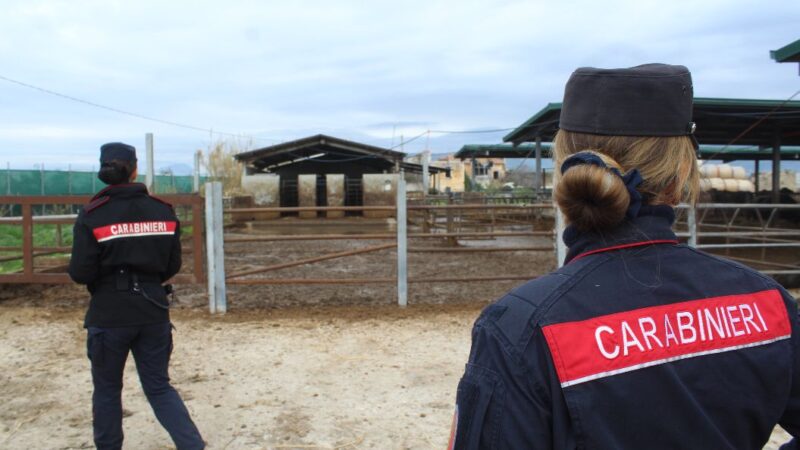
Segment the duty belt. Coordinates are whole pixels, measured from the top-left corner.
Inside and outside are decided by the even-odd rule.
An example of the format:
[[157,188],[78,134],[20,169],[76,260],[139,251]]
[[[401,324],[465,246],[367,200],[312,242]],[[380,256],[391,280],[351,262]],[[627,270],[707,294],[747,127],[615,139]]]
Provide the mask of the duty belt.
[[151,296],[144,287],[142,283],[154,284],[158,284],[160,289],[164,289],[167,294],[172,293],[172,285],[161,286],[161,277],[155,274],[144,273],[132,271],[124,267],[118,267],[111,273],[101,278],[98,284],[113,284],[118,291],[132,292],[141,296],[154,305],[162,309],[169,309],[168,304],[164,304]]

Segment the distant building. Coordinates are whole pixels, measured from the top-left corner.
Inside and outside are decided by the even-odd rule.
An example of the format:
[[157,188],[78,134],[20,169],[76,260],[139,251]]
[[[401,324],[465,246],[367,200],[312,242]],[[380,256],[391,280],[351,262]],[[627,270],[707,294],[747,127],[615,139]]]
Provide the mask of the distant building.
[[[253,205],[289,207],[395,205],[398,173],[408,174],[421,173],[423,169],[421,165],[404,161],[406,153],[320,134],[238,154],[235,159],[246,166],[242,181],[242,188],[253,197]],[[315,211],[300,211],[300,217],[316,217],[320,215]],[[341,211],[327,211],[326,217],[341,217],[345,213]],[[429,167],[429,173],[447,172],[445,168]],[[257,218],[270,218],[278,214],[262,214]],[[376,212],[371,216],[383,216],[386,212]]]
[[[435,183],[438,191],[464,192],[469,179],[473,177],[473,172],[472,161],[468,160],[461,161],[451,154],[430,163],[438,167],[449,169],[450,173],[450,178],[441,173],[430,175],[435,179]],[[499,185],[506,179],[506,166],[504,158],[475,158],[475,164],[474,179],[475,183],[485,188],[494,183]]]

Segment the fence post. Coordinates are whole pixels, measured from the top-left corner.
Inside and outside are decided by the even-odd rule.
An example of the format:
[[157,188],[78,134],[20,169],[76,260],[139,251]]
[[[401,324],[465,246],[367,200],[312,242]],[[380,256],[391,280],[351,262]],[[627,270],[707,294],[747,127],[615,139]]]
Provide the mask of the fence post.
[[404,176],[404,171],[398,172],[397,189],[396,211],[397,231],[397,287],[398,305],[401,307],[407,307],[407,220],[406,197],[406,186]]
[[145,139],[146,141],[146,147],[147,169],[145,183],[148,189],[151,193],[155,192],[154,188],[155,178],[153,152],[153,133],[146,133]]
[[202,154],[200,150],[195,151],[194,159],[193,180],[193,192],[197,194],[200,190],[200,177],[199,175],[200,171],[200,167]]
[[693,248],[696,248],[697,244],[697,229],[696,212],[696,208],[694,204],[689,205],[687,220],[687,224],[689,229],[689,234],[688,245]]
[[566,258],[567,248],[563,241],[563,235],[565,224],[563,216],[558,206],[554,204],[555,224],[556,225],[555,230],[556,234],[555,239],[557,267],[562,267]]
[[206,251],[207,255],[209,306],[210,313],[226,313],[226,295],[223,242],[222,186],[221,182],[210,182],[206,184],[205,192],[206,206],[205,210],[206,220]]

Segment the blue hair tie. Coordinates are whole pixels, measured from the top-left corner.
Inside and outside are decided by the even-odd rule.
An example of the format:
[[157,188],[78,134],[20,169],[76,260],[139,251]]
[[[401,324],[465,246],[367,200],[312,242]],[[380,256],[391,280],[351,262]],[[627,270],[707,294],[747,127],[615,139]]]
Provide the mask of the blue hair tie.
[[626,212],[626,218],[633,219],[637,217],[642,205],[642,196],[636,188],[643,182],[643,178],[637,169],[633,169],[624,176],[618,169],[608,166],[597,154],[581,152],[573,155],[566,159],[561,166],[561,171],[562,175],[568,170],[574,166],[587,164],[609,169],[615,174],[622,179],[629,194],[630,200],[629,206]]

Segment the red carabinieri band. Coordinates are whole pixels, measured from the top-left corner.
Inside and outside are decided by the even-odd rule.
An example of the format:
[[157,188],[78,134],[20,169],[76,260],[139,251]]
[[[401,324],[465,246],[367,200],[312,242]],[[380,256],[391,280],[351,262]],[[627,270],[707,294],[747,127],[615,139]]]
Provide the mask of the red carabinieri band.
[[167,235],[174,235],[178,224],[174,221],[147,221],[143,222],[134,222],[113,224],[92,229],[97,242],[102,242],[114,239],[121,238]]
[[716,297],[645,308],[602,316],[586,320],[543,326],[543,332],[554,361],[561,386],[566,387],[614,375],[683,359],[763,345],[789,338],[791,334],[791,327],[785,304],[779,291],[774,289],[747,294]]

